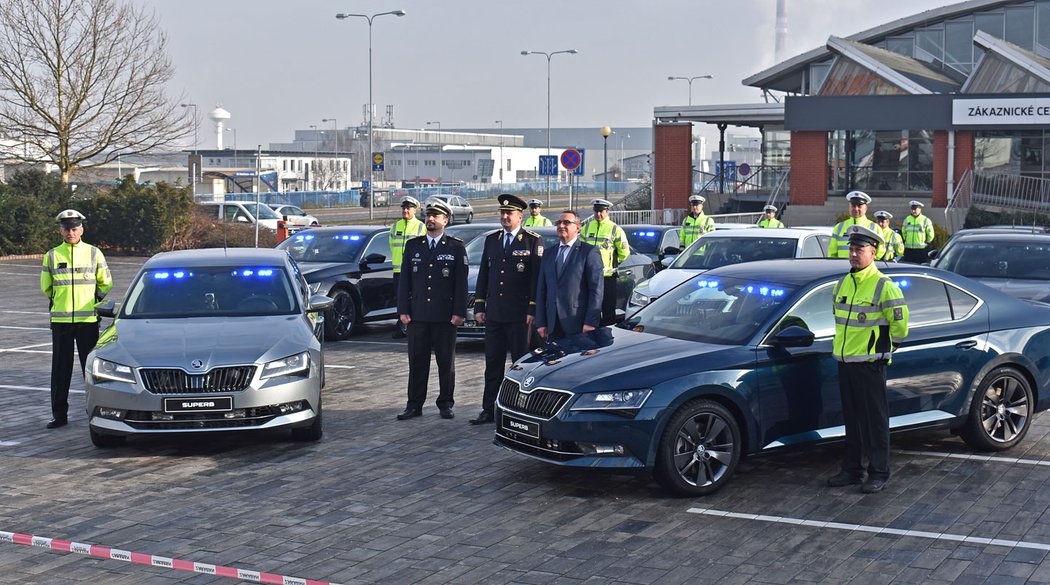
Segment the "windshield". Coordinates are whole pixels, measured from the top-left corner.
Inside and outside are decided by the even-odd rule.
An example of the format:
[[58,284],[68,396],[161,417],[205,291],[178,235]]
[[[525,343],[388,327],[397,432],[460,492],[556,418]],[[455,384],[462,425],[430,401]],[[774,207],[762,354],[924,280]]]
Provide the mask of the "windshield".
[[797,238],[757,237],[701,237],[675,259],[670,267],[685,269],[711,269],[726,265],[759,260],[790,258],[795,257]]
[[1050,240],[1042,240],[1035,242],[1024,242],[1015,240],[998,241],[962,242],[949,248],[936,266],[968,277],[987,278],[1000,278],[1046,280],[1050,279]]
[[258,204],[258,206],[253,202],[243,201],[245,202],[241,202],[245,209],[252,215],[256,215],[256,208],[258,207],[258,214],[259,219],[268,220],[272,219],[277,220],[282,218],[274,212],[272,208],[265,204]]
[[752,280],[707,278],[698,276],[673,289],[636,313],[621,325],[623,328],[690,341],[735,345],[742,345],[754,336],[761,325],[776,312],[792,295],[795,289],[774,283]]
[[285,315],[299,313],[299,307],[289,279],[283,268],[267,266],[210,266],[195,268],[169,268],[144,270],[133,285],[122,307],[121,316],[125,318],[165,318],[264,315]]
[[659,246],[662,234],[660,231],[641,229],[625,230],[631,252],[646,254],[656,254],[660,253]]
[[353,262],[367,241],[367,235],[355,231],[319,233],[305,231],[294,235],[279,244],[276,248],[286,250],[292,258],[298,262]]

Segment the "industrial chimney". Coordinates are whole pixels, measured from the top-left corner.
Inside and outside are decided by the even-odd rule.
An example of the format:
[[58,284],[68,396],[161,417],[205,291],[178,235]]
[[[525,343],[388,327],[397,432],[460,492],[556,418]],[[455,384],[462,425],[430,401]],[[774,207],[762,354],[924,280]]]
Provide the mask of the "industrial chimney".
[[788,26],[786,6],[787,0],[777,0],[776,5],[775,45],[774,50],[774,64],[780,63],[785,57],[784,52],[786,48]]

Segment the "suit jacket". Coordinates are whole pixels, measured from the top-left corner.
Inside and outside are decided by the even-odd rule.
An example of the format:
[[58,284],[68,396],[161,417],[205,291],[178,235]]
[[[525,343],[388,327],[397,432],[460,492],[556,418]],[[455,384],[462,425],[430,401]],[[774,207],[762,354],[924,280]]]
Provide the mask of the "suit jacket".
[[510,323],[524,323],[527,315],[535,315],[535,293],[542,251],[542,237],[522,227],[507,249],[503,246],[505,230],[500,230],[486,237],[477,279],[475,307],[475,312],[485,312],[487,320]]
[[570,250],[559,274],[556,263],[560,245],[547,249],[542,260],[536,296],[537,309],[535,326],[549,328],[548,335],[552,334],[556,318],[567,336],[581,332],[584,324],[599,327],[603,295],[603,263],[598,249],[578,238]]
[[466,316],[468,262],[464,244],[460,239],[444,234],[432,252],[426,236],[414,237],[406,242],[399,279],[397,309],[399,314],[409,314],[413,321],[428,322],[449,322],[453,315]]

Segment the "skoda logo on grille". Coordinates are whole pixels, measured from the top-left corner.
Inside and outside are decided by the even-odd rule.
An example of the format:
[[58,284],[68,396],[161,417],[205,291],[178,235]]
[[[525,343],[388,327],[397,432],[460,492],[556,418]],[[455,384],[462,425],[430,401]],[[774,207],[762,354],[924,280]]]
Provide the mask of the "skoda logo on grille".
[[198,370],[202,369],[204,365],[202,360],[198,359],[196,359],[191,362],[191,367]]
[[523,382],[523,386],[524,388],[528,388],[535,382],[535,378],[532,376],[528,376]]

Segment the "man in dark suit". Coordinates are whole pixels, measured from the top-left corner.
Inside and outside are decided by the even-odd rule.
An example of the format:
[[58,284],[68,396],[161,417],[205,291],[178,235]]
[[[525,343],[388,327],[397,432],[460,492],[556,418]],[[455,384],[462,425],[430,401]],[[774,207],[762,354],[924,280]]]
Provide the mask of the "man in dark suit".
[[405,410],[397,416],[398,421],[422,416],[422,407],[426,399],[432,351],[438,367],[439,395],[436,402],[442,418],[449,419],[454,417],[453,409],[454,401],[456,328],[462,324],[466,313],[468,261],[463,241],[443,233],[452,212],[445,203],[436,200],[427,205],[425,212],[426,235],[414,238],[406,242],[400,275],[397,307],[400,320],[407,326],[409,367],[408,398]]
[[540,236],[521,227],[526,202],[515,195],[503,194],[498,197],[501,225],[503,229],[486,236],[476,285],[475,317],[478,323],[485,325],[485,351],[486,361],[482,411],[470,424],[476,425],[494,422],[494,406],[505,371],[508,351],[512,361],[528,352],[528,335],[535,316],[535,290],[543,248]]
[[561,243],[559,247],[547,250],[543,257],[536,295],[537,312],[535,320],[538,334],[550,340],[595,330],[599,326],[603,299],[603,263],[598,249],[578,239],[580,228],[578,215],[573,211],[566,209],[554,223]]

